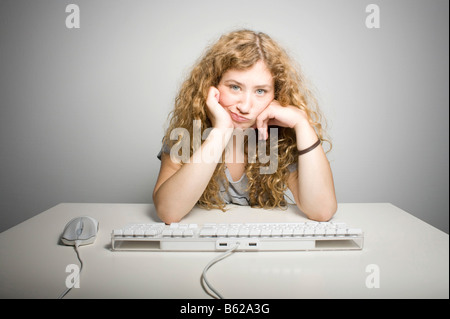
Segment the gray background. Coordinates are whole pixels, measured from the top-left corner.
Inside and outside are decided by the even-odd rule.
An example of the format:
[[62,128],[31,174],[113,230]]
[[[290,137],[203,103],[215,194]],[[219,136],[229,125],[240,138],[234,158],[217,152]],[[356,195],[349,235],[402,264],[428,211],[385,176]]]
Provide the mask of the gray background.
[[[168,114],[172,107],[176,91],[189,70],[206,46],[218,38],[220,34],[243,27],[264,31],[280,42],[303,67],[305,73],[315,86],[324,112],[328,120],[333,149],[329,156],[334,174],[338,202],[390,202],[448,233],[449,178],[448,17],[448,1],[388,0],[252,1],[171,0],[159,1],[36,1],[0,0],[0,232],[61,202],[113,202],[149,203],[160,164],[156,157]],[[81,11],[81,29],[67,29],[65,8],[70,3],[78,4]],[[381,11],[381,29],[366,29],[366,5],[377,3]]]

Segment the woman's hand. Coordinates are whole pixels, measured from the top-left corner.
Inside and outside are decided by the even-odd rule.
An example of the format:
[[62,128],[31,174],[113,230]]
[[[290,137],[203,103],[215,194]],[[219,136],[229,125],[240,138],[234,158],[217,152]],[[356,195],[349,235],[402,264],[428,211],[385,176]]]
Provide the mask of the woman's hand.
[[212,86],[209,90],[206,102],[207,106],[207,115],[211,122],[214,128],[234,128],[234,125],[230,116],[228,112],[224,109],[222,105],[219,104],[220,94],[219,90]]
[[282,106],[275,100],[273,100],[256,119],[256,126],[258,130],[260,138],[261,139],[267,140],[268,136],[268,126],[273,125],[282,127],[286,127],[295,128],[299,125],[303,125],[308,122],[307,117],[305,112],[296,107],[292,106]]

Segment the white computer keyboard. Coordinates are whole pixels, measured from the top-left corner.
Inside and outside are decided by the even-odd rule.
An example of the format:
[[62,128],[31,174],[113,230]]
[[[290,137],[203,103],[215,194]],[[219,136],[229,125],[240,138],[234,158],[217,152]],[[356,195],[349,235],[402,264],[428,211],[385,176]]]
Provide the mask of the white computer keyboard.
[[287,251],[310,250],[359,250],[363,248],[364,235],[361,229],[348,227],[344,222],[319,222],[309,221],[302,223],[257,223],[205,224],[189,224],[173,223],[169,225],[162,223],[132,224],[112,231],[111,238],[112,250],[118,251],[125,250],[164,251],[225,251],[237,246],[236,251]]

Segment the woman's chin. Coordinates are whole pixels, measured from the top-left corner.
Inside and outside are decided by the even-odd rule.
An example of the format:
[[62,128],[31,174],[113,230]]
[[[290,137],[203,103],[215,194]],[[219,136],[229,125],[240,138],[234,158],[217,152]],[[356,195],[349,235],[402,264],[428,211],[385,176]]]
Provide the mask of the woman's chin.
[[256,128],[256,124],[249,122],[237,122],[233,121],[234,128],[237,129],[245,130],[248,129],[252,129]]

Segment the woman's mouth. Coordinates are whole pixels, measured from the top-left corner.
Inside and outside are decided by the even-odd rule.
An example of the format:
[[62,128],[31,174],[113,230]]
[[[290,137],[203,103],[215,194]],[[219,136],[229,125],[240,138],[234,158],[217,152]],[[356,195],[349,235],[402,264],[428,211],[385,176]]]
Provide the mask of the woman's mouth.
[[250,120],[237,114],[230,111],[230,114],[233,121],[241,123],[246,122],[247,122]]

